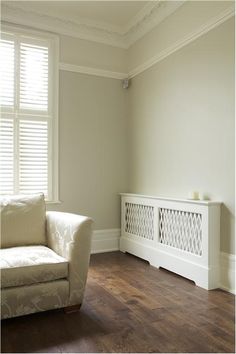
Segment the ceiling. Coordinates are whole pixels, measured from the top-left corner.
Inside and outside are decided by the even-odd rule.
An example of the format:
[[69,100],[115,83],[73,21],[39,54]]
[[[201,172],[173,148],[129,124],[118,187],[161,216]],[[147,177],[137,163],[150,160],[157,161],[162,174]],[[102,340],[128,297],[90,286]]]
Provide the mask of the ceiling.
[[9,4],[16,7],[26,9],[27,11],[31,11],[59,18],[77,22],[83,22],[90,23],[95,22],[97,26],[112,26],[114,30],[115,28],[120,29],[124,26],[128,26],[137,15],[149,4],[154,3],[159,1],[2,1],[2,3]]
[[91,0],[83,1],[60,1],[56,0],[47,1],[43,0],[39,1],[33,0],[29,1],[14,1],[9,0],[1,2],[2,16],[3,21],[29,26],[71,36],[107,44],[123,48],[127,48],[166,18],[180,7],[186,0],[171,1],[173,0],[131,1],[124,0],[90,1]]

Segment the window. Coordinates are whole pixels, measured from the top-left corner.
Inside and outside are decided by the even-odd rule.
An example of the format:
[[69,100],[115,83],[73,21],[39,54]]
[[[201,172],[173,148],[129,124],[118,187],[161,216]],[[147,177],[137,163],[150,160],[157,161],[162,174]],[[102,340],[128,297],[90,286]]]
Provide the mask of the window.
[[58,185],[57,176],[58,172],[57,143],[57,109],[58,77],[58,37],[45,35],[21,29],[8,27],[2,29],[0,44],[0,105],[1,109],[0,128],[0,194],[26,194],[38,192],[43,192],[47,200],[55,202],[58,198]]

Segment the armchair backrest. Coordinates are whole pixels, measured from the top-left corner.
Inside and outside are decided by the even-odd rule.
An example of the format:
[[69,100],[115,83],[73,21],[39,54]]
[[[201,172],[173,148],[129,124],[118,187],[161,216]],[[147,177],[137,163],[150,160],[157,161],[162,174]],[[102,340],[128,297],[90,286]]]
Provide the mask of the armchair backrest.
[[0,197],[0,218],[1,234],[1,248],[32,245],[46,245],[46,211],[44,198],[44,194],[34,194],[36,195],[22,196],[23,195]]

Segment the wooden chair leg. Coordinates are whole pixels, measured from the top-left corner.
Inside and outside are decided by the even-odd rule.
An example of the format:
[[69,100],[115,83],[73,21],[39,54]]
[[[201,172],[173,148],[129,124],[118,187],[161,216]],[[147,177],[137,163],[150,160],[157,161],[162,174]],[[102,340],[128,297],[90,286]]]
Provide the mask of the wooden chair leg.
[[67,314],[73,313],[74,312],[78,312],[80,310],[81,304],[76,305],[70,306],[64,308],[64,312]]

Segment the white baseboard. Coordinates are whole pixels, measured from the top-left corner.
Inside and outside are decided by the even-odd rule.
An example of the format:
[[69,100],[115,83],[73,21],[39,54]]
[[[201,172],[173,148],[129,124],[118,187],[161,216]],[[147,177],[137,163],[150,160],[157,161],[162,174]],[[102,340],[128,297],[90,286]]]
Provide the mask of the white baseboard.
[[221,251],[220,260],[220,288],[227,291],[232,293],[235,294],[235,255],[222,252]]
[[[95,230],[93,234],[92,243],[92,249],[91,253],[93,254],[98,253],[102,253],[116,251],[120,250],[120,241],[121,229],[107,229],[105,230]],[[235,294],[235,255],[221,252],[220,257],[220,288],[229,292]]]
[[92,245],[91,254],[100,253],[115,251],[119,250],[120,229],[108,229],[104,230],[95,230],[93,234],[92,241]]

